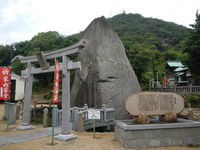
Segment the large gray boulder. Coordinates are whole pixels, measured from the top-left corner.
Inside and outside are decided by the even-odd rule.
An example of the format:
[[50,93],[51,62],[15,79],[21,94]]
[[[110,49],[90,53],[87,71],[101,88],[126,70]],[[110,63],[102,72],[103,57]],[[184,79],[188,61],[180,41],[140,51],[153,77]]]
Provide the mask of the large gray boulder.
[[92,23],[88,26],[84,32],[82,39],[86,39],[88,41],[88,45],[82,50],[78,57],[79,61],[82,63],[82,67],[81,71],[76,71],[71,93],[71,102],[72,106],[82,107],[86,102],[89,107],[100,108],[104,104],[108,107],[115,108],[115,119],[126,119],[131,117],[125,108],[125,100],[131,95],[135,93],[142,92],[136,76],[133,70],[125,53],[124,47],[116,32],[114,32],[111,26],[103,16],[92,21]]

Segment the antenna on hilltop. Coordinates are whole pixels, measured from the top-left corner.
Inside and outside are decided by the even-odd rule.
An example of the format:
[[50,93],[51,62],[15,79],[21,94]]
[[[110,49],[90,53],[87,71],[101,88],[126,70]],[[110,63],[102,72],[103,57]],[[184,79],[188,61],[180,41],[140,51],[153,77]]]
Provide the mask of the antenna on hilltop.
[[112,13],[110,8],[110,19],[112,17]]
[[16,51],[16,49],[15,44],[12,44],[13,50]]
[[123,10],[123,14],[126,14],[125,10]]

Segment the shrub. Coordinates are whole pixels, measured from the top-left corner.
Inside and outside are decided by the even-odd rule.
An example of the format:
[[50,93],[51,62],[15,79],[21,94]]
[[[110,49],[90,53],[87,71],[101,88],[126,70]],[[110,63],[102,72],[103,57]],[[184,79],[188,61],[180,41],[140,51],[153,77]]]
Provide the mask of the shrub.
[[190,95],[186,95],[186,99],[188,103],[190,103],[192,107],[199,107],[200,105],[200,96],[195,94],[188,94]]

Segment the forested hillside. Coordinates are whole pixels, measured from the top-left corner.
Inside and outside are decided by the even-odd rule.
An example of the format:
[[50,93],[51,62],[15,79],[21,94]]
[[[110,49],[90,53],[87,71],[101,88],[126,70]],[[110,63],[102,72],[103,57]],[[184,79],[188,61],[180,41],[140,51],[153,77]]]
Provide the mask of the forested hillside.
[[[166,60],[181,60],[184,64],[189,65],[187,49],[188,49],[188,39],[190,36],[190,32],[188,28],[173,23],[151,18],[145,18],[138,14],[120,14],[108,19],[108,20],[112,25],[114,30],[117,32],[125,47],[127,55],[138,77],[140,83],[143,88],[144,89],[148,87],[148,82],[149,78],[155,78],[157,71],[160,79],[164,76],[165,72]],[[39,33],[30,40],[17,43],[13,45],[0,45],[0,53],[1,57],[0,62],[0,66],[6,66],[10,65],[10,59],[16,55],[22,55],[24,56],[33,55],[40,51],[47,51],[54,50],[60,48],[66,47],[75,43],[80,40],[81,33],[69,36],[64,36],[55,31],[50,31],[43,33]],[[13,71],[19,74],[22,67],[18,61],[11,65],[13,66]],[[46,83],[50,83],[49,79],[44,76],[46,75],[41,75],[44,85],[46,85]]]
[[143,88],[147,88],[149,78],[155,78],[156,73],[157,71],[161,79],[165,74],[165,68],[167,60],[180,60],[187,65],[188,56],[186,52],[185,53],[186,47],[186,42],[188,38],[189,34],[189,29],[183,26],[181,26],[171,22],[167,22],[157,19],[149,18],[145,18],[138,14],[120,14],[108,19],[112,25],[114,29],[118,34],[122,41],[125,47],[127,55],[134,69]]

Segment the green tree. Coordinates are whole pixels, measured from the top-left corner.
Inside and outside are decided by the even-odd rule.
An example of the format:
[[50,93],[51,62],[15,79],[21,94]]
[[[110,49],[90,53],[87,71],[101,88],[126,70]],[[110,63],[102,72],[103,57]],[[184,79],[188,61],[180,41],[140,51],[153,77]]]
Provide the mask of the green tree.
[[138,43],[134,43],[129,50],[126,50],[127,55],[131,64],[133,67],[136,74],[141,85],[144,90],[149,88],[148,87],[149,79],[151,78],[155,78],[156,76],[156,72],[160,72],[158,73],[164,75],[165,71],[165,62],[163,55],[156,48],[156,46],[152,45],[147,45]]
[[191,71],[193,75],[194,81],[196,84],[200,84],[200,68],[199,70],[200,66],[200,15],[198,11],[197,10],[196,15],[195,23],[190,26],[192,27],[188,43],[188,47],[187,50],[189,54],[189,62]]
[[163,52],[163,57],[164,55],[165,60],[179,60],[185,64],[186,64],[186,63],[188,59],[188,53],[182,52],[183,51],[178,51],[174,49],[170,49],[170,50]]
[[0,57],[1,55],[0,62],[0,66],[6,66],[10,65],[10,62],[14,54],[12,53],[14,53],[13,48],[11,45],[5,45],[7,46],[0,45]]
[[45,32],[39,33],[31,39],[30,44],[31,42],[31,48],[32,50],[36,48],[36,49],[40,49],[42,51],[52,50],[57,49],[62,47],[61,41],[62,37],[63,36],[60,36],[58,32],[54,31],[48,31],[50,32]]

